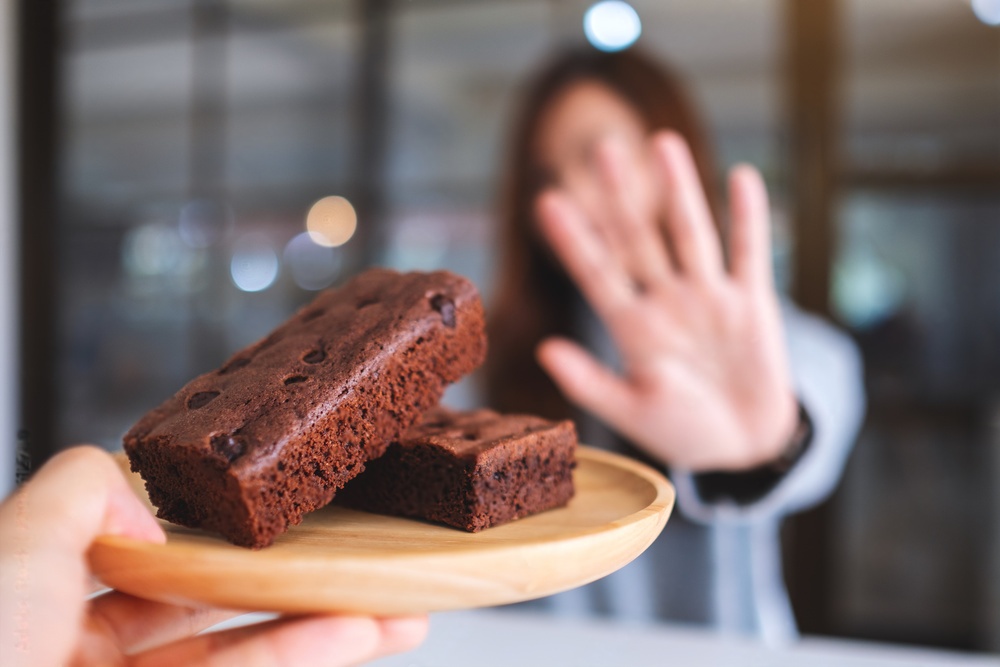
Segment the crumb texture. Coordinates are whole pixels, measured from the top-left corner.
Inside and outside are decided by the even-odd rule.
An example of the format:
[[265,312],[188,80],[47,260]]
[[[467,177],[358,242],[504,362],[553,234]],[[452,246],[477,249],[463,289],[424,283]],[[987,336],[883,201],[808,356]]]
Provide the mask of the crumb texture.
[[453,412],[443,408],[436,408],[430,412],[398,442],[394,442],[383,457],[370,463],[366,472],[348,485],[339,498],[350,506],[379,513],[419,518],[474,532],[567,504],[574,494],[573,477],[577,439],[574,427],[570,421],[553,422],[529,415],[500,415],[492,411]]
[[474,370],[484,360],[486,347],[482,304],[472,283],[448,272],[402,274],[377,268],[360,275],[341,288],[324,292],[264,339],[232,356],[221,368],[194,379],[163,404],[143,417],[126,435],[123,443],[133,471],[140,472],[159,517],[179,524],[217,531],[236,544],[256,548],[265,546],[307,512],[329,503],[333,495],[439,400],[446,386]]

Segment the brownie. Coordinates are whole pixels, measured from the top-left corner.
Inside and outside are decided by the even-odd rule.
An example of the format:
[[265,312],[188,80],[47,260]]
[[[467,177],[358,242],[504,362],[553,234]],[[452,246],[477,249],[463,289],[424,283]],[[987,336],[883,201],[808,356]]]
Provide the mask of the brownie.
[[371,462],[365,472],[349,484],[337,499],[352,507],[378,513],[419,518],[474,532],[566,504],[574,495],[573,476],[577,438],[571,421],[555,422],[529,415],[501,415],[490,410],[458,412],[437,408],[430,412],[398,442],[394,442],[383,457]]
[[221,368],[194,379],[164,403],[143,417],[126,435],[123,443],[133,471],[140,472],[159,517],[178,524],[217,531],[235,544],[256,548],[266,546],[307,512],[329,503],[334,494],[439,401],[445,387],[473,370],[484,360],[486,345],[482,304],[472,283],[448,272],[402,274],[377,268],[360,275],[341,288],[324,292],[264,339],[235,354]]

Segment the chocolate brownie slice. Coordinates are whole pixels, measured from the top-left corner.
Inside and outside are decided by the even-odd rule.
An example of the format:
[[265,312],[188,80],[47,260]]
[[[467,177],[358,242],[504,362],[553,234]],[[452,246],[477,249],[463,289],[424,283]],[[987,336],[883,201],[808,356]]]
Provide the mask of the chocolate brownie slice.
[[137,423],[123,441],[133,470],[141,474],[159,517],[184,525],[217,531],[235,544],[256,548],[270,544],[276,536],[301,520],[303,514],[329,503],[334,494],[440,399],[446,384],[457,380],[482,363],[486,347],[482,304],[472,283],[448,272],[402,274],[377,268],[363,273],[341,288],[325,292],[261,341],[237,353],[218,370],[199,376]]
[[350,506],[372,512],[420,518],[475,532],[535,513],[565,505],[574,495],[572,471],[575,466],[576,432],[571,421],[554,422],[528,415],[501,415],[488,409],[462,413],[436,407],[399,442],[392,443],[384,456],[370,463],[367,470],[344,489],[338,499]]

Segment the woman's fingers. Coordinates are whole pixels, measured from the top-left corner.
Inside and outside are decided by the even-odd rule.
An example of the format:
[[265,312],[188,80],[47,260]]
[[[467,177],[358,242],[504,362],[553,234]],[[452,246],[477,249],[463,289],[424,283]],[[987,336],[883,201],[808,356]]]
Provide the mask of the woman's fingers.
[[633,299],[635,294],[631,281],[620,264],[601,241],[587,222],[582,213],[567,196],[550,190],[540,196],[537,205],[539,221],[544,234],[553,250],[583,294],[599,314],[607,318]]
[[422,642],[427,632],[427,617],[384,619],[343,616],[320,616],[280,620],[218,632],[204,634],[134,656],[129,663],[137,667],[173,667],[177,665],[206,666],[240,665],[244,667],[306,667],[313,665],[328,667],[344,667],[414,648]]
[[654,150],[665,187],[663,195],[664,223],[672,250],[679,269],[682,273],[698,280],[710,281],[722,276],[723,266],[720,238],[713,224],[711,211],[691,153],[685,141],[674,132],[664,132],[654,136]]
[[88,644],[101,643],[111,643],[124,653],[134,653],[171,642],[197,633],[243,612],[204,607],[200,608],[189,608],[146,600],[115,591],[93,598],[90,603],[89,612],[91,620],[85,632],[97,636],[84,638]]
[[731,248],[731,268],[734,278],[742,282],[754,282],[761,285],[769,285],[774,281],[771,262],[770,217],[766,187],[758,171],[749,165],[739,165],[730,172],[729,187],[731,214],[730,244]]
[[[660,284],[670,275],[671,269],[663,238],[656,223],[656,209],[650,206],[655,200],[655,196],[651,191],[653,184],[649,174],[636,169],[636,159],[630,160],[625,145],[620,141],[607,139],[598,148],[598,156],[601,172],[612,214],[594,223],[605,228],[605,236],[616,240],[615,246],[620,249],[622,263],[638,287],[645,287]],[[646,146],[642,145],[644,160]]]
[[627,416],[634,402],[628,384],[596,360],[580,346],[566,339],[550,338],[540,344],[536,353],[539,363],[569,400],[612,425],[619,425]]

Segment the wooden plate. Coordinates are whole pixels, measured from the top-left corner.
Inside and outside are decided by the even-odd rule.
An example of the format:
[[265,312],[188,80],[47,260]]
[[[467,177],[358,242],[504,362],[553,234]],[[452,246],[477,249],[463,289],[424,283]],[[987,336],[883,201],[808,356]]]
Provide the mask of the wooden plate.
[[[664,527],[674,503],[674,491],[667,480],[654,470],[629,458],[581,446],[575,476],[577,494],[567,507],[549,511],[475,534],[417,521],[383,516],[331,506],[314,512],[264,550],[254,551],[234,546],[209,533],[161,522],[168,536],[166,545],[154,545],[120,537],[99,537],[89,553],[93,573],[108,586],[140,597],[188,605],[207,604],[232,609],[289,612],[333,611],[393,615],[497,605],[537,598],[589,583],[623,567],[648,547]],[[140,478],[129,471],[124,454],[117,457],[140,498],[146,498]]]

